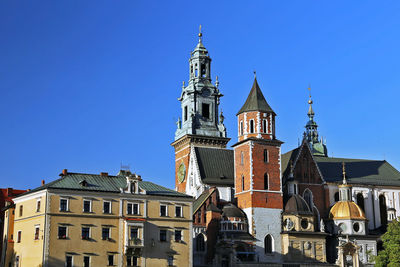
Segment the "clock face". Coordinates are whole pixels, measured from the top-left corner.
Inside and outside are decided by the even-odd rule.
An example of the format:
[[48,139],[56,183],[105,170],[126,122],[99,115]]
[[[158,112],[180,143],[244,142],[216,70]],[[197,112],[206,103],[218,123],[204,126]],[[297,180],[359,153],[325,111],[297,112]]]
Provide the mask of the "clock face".
[[186,170],[186,168],[184,164],[182,162],[180,166],[179,166],[177,174],[178,182],[181,183],[185,180]]

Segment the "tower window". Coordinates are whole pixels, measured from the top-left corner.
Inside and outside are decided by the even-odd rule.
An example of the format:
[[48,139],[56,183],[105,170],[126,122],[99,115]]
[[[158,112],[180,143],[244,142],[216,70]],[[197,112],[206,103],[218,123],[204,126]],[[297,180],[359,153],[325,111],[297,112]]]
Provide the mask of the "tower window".
[[201,64],[201,77],[206,77],[206,65],[205,64]]
[[264,244],[265,254],[269,254],[273,252],[273,240],[271,236],[271,235],[268,234],[265,238],[264,240]]
[[266,149],[264,149],[264,161],[266,164],[269,160],[268,159],[268,150]]
[[195,68],[195,77],[198,77],[198,67],[196,63]]
[[240,121],[240,135],[243,135],[243,121]]
[[263,122],[263,132],[266,133],[267,133],[267,120],[264,119]]
[[250,133],[254,133],[254,120],[250,120]]
[[244,180],[244,176],[242,176],[242,191],[246,190],[245,189]]
[[269,181],[268,173],[265,173],[264,176],[264,190],[268,190],[268,181],[269,183],[268,179]]
[[186,105],[184,108],[184,121],[187,121],[188,115],[188,108]]
[[205,103],[202,103],[202,116],[205,118],[209,119],[210,115],[210,105]]

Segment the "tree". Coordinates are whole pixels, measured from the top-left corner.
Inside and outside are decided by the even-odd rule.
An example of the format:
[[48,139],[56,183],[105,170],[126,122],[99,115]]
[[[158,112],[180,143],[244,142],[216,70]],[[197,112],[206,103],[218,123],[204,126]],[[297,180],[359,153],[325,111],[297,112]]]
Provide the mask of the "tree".
[[378,255],[375,259],[376,267],[394,267],[400,266],[400,221],[394,220],[388,224],[387,231],[386,233],[382,235],[383,246],[384,248]]

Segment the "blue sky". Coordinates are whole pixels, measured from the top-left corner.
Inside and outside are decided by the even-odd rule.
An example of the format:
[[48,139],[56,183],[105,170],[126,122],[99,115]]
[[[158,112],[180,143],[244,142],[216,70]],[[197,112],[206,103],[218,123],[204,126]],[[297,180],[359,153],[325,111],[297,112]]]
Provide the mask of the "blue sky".
[[36,188],[44,178],[47,182],[56,179],[63,168],[76,172],[99,173],[103,171],[116,174],[123,162],[145,179],[174,188],[174,152],[171,146],[180,109],[177,99],[180,94],[182,81],[187,81],[189,52],[196,46],[199,23],[203,25],[203,42],[212,57],[212,76],[219,75],[220,89],[225,96],[221,100],[231,145],[236,141],[236,113],[244,102],[253,82],[253,70],[257,70],[257,78],[267,100],[277,114],[277,137],[285,142],[283,152],[295,148],[306,123],[308,84],[311,84],[317,121],[321,135],[326,138],[330,156],[375,159],[385,159],[400,170],[400,129],[399,124],[400,74],[400,1],[255,1],[196,1],[59,1],[0,1],[0,187]]

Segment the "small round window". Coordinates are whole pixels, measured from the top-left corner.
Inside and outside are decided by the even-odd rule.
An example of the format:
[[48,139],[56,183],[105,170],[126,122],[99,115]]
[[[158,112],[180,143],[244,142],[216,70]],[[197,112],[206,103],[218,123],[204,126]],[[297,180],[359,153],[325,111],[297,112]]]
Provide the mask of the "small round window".
[[307,219],[302,219],[301,222],[301,226],[303,229],[307,229],[309,224]]
[[357,222],[353,224],[353,229],[355,232],[359,232],[360,230],[360,224]]

